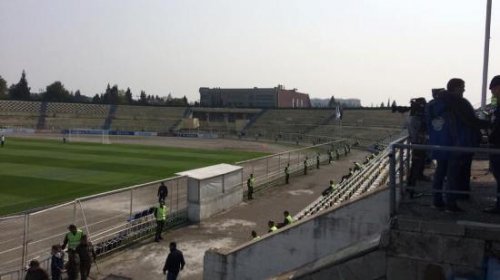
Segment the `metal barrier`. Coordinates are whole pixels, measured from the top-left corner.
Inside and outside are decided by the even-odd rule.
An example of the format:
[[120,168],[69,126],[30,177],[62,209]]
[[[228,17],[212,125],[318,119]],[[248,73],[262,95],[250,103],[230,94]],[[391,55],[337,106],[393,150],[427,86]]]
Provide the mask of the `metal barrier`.
[[[95,246],[101,248],[100,252],[104,253],[118,248],[138,238],[148,235],[155,224],[150,213],[144,216],[140,216],[158,203],[157,189],[160,182],[165,182],[169,190],[169,195],[166,203],[169,208],[169,216],[168,225],[173,226],[187,221],[187,177],[173,177],[91,196],[80,198],[73,201],[41,210],[9,217],[0,218],[0,226],[2,230],[0,234],[0,270],[10,270],[10,272],[1,272],[0,279],[21,279],[24,275],[25,266],[30,260],[35,258],[39,260],[42,268],[49,268],[50,249],[52,245],[61,243],[67,231],[68,224],[75,224],[83,229],[88,235]],[[140,229],[140,233],[133,232]]]
[[289,170],[290,174],[303,172],[304,168],[304,161],[306,161],[308,168],[310,168],[316,165],[317,157],[319,155],[320,164],[328,161],[329,158],[328,151],[332,150],[334,160],[336,156],[336,151],[337,149],[340,155],[344,155],[351,149],[346,147],[348,144],[346,140],[338,140],[309,147],[293,150],[249,160],[238,162],[235,164],[243,167],[243,177],[245,182],[250,176],[250,174],[254,174],[256,191],[261,188],[284,177],[285,175],[285,167],[290,163]]
[[[389,172],[390,200],[390,213],[392,218],[398,214],[398,204],[404,197],[407,190],[415,189],[405,185],[406,180],[405,179],[408,175],[410,168],[410,157],[406,157],[405,159],[396,156],[401,151],[405,151],[406,154],[411,154],[411,150],[436,151],[442,151],[468,153],[479,153],[489,155],[493,154],[500,155],[500,149],[461,147],[441,146],[433,145],[411,144],[405,143],[406,139],[399,139],[389,144],[389,163],[390,167]],[[426,192],[432,194],[436,193],[451,194],[472,194],[472,191],[465,191],[449,190],[444,188],[441,190],[432,190]],[[492,193],[487,193],[473,192],[485,196],[492,196]],[[497,199],[500,198],[498,193],[495,195]]]
[[[295,219],[299,220],[307,216],[316,214],[318,212],[339,204],[362,194],[370,191],[387,184],[389,175],[389,163],[390,155],[389,150],[387,148],[361,167],[363,168],[356,172],[348,179],[338,184],[336,188],[325,196],[321,196],[295,215]],[[405,159],[408,164],[408,151],[397,152],[396,156],[399,158],[396,168],[402,171],[398,174],[403,174],[405,170],[410,167],[405,163]],[[397,141],[406,141],[406,136],[401,136]]]

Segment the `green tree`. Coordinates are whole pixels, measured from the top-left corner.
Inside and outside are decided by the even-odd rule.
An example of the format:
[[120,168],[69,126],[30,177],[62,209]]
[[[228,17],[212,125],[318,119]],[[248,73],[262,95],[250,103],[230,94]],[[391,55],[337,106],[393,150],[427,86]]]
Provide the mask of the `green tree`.
[[6,80],[4,79],[0,76],[0,99],[7,99],[8,97],[8,89]]
[[133,104],[134,102],[132,94],[130,88],[127,88],[126,92],[125,93],[126,104]]
[[56,81],[46,87],[46,92],[42,94],[42,100],[46,101],[55,102],[68,102],[72,101],[71,96],[68,90],[66,90],[64,86],[60,81]]
[[331,108],[336,107],[337,103],[334,97],[335,96],[332,96],[329,101],[328,106],[329,107]]
[[92,103],[97,104],[101,104],[102,102],[101,98],[100,98],[99,94],[95,94],[95,95],[92,99]]
[[20,80],[17,84],[13,85],[9,88],[9,97],[14,100],[29,100],[30,98],[30,87],[28,87],[28,83],[26,78],[26,74],[24,70],[23,69],[22,75]]
[[397,105],[396,101],[394,99],[391,106],[392,107],[396,107]]
[[384,108],[384,102],[381,102],[381,103],[380,107],[383,108]]
[[142,105],[147,105],[148,103],[147,95],[146,94],[144,90],[142,90],[140,94],[139,104],[140,103]]

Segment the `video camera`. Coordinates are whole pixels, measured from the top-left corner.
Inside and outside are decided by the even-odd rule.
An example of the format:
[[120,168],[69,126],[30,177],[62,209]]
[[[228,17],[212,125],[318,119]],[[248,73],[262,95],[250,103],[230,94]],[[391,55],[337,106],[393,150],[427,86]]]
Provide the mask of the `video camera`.
[[404,113],[410,111],[410,116],[420,116],[424,115],[425,108],[426,104],[426,102],[425,98],[421,97],[417,98],[414,98],[410,100],[410,105],[409,107],[405,106],[392,106],[392,112],[395,113],[395,112]]

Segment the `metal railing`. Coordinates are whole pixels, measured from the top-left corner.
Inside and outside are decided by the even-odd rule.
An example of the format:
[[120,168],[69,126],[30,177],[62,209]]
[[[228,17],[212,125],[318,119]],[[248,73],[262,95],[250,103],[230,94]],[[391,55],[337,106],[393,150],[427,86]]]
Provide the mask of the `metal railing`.
[[[89,236],[94,245],[98,246],[119,236],[121,245],[141,236],[130,233],[139,226],[133,221],[137,213],[142,213],[158,203],[157,189],[160,182],[165,182],[169,190],[169,196],[166,203],[169,208],[169,221],[171,226],[187,221],[187,177],[173,177],[100,194],[79,198],[73,201],[37,211],[30,212],[18,215],[0,218],[0,266],[1,272],[0,279],[16,279],[13,274],[23,277],[26,263],[35,258],[39,260],[42,267],[49,267],[50,249],[52,245],[61,243],[67,230],[68,224],[75,224],[83,229]],[[141,219],[143,228],[152,227],[150,219]],[[112,246],[112,250],[120,246]],[[11,272],[2,272],[9,269]]]
[[[410,156],[403,158],[394,156],[400,151],[406,151],[406,154],[410,155],[412,150],[433,151],[442,151],[460,153],[475,153],[500,155],[500,149],[465,147],[439,146],[435,145],[412,144],[405,143],[406,139],[399,139],[389,144],[389,167],[390,205],[389,204],[391,217],[398,215],[398,204],[404,196],[407,190],[414,189],[405,185],[406,181],[404,179],[409,176],[407,174],[410,170]],[[432,190],[428,193],[457,194],[471,194],[473,191],[453,190],[444,188],[440,190]],[[493,196],[500,198],[499,193]],[[486,193],[474,192],[483,195]]]
[[385,186],[387,182],[388,172],[388,150],[382,151],[372,159],[362,166],[361,170],[357,171],[349,178],[339,183],[333,191],[323,196],[321,196],[295,215],[295,219],[301,219],[307,216],[315,214],[320,211],[339,204],[349,200],[364,193],[368,192],[381,186]]
[[316,165],[317,157],[319,153],[320,164],[328,161],[329,158],[328,151],[333,151],[333,157],[335,160],[336,154],[336,150],[338,150],[340,156],[346,154],[346,149],[350,150],[350,148],[345,148],[348,144],[346,140],[338,140],[305,148],[297,149],[249,160],[238,162],[235,164],[243,167],[243,173],[244,183],[250,176],[250,174],[254,174],[255,180],[255,190],[281,179],[285,177],[285,167],[290,163],[289,170],[290,174],[297,174],[304,171],[304,161],[306,161],[308,168],[310,168]]

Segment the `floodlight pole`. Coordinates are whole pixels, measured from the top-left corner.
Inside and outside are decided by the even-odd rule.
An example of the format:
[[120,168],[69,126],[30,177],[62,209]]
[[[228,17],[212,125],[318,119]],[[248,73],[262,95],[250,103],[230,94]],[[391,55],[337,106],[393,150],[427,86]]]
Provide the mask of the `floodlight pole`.
[[486,104],[487,81],[488,77],[488,71],[489,53],[490,31],[491,20],[491,16],[492,0],[487,0],[486,20],[485,27],[485,37],[484,50],[483,73],[482,89],[481,102],[481,107],[484,107]]

